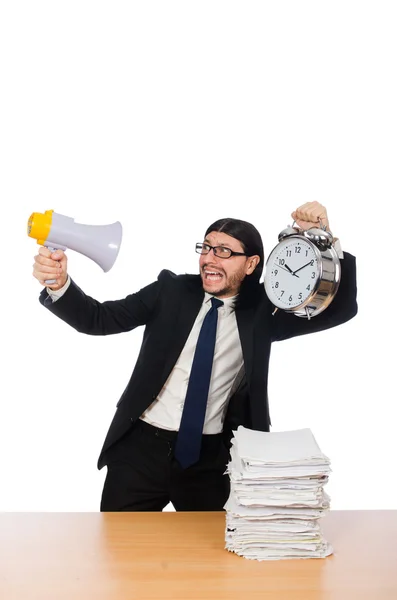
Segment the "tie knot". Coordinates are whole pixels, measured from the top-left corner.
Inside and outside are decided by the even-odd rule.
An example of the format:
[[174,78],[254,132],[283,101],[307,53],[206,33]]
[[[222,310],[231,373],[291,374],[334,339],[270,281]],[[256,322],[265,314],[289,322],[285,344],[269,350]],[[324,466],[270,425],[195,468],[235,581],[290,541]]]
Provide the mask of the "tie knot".
[[224,304],[224,302],[215,297],[211,297],[212,308],[218,309],[218,308]]

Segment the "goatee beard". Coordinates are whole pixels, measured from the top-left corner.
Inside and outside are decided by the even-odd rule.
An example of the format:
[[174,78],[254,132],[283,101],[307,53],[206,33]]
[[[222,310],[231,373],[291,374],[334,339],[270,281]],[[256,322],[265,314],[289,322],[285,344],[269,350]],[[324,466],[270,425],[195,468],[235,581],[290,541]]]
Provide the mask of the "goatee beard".
[[215,296],[234,296],[238,294],[242,282],[241,278],[236,275],[232,276],[229,281],[227,285],[219,289],[215,290],[210,290],[206,288],[205,275],[203,271],[202,276],[202,283],[203,287],[206,292]]

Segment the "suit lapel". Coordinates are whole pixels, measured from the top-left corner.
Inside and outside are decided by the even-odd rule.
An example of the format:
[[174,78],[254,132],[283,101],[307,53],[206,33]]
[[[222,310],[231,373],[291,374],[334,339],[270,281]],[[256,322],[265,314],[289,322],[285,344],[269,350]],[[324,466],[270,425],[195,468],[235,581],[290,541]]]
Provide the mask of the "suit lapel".
[[169,350],[165,360],[162,381],[165,383],[181,353],[192,328],[204,299],[204,291],[201,285],[201,277],[196,281],[191,283],[186,292],[177,299],[174,306],[176,313],[171,333],[172,338],[171,342],[168,346]]
[[248,383],[251,381],[251,373],[253,365],[253,346],[254,330],[253,326],[254,318],[254,308],[244,308],[238,309],[237,307],[236,314],[236,318],[242,349],[245,372]]

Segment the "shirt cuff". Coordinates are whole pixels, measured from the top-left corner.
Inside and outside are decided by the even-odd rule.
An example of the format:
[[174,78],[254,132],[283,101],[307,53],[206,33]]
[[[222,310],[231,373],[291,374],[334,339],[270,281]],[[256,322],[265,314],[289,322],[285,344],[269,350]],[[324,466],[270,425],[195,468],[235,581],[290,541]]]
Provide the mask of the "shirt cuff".
[[46,290],[48,294],[51,298],[53,302],[57,301],[67,290],[71,282],[70,276],[68,276],[67,280],[63,287],[57,290],[53,290],[47,287]]

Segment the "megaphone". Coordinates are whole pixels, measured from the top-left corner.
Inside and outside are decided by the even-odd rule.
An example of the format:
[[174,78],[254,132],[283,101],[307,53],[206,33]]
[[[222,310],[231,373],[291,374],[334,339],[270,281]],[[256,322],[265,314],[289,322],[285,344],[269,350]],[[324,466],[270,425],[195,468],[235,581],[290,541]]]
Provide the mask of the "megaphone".
[[[73,218],[49,210],[44,213],[32,213],[28,221],[28,236],[36,239],[37,243],[46,247],[53,252],[58,249],[65,250],[69,248],[89,258],[98,264],[104,272],[109,271],[114,264],[118,255],[122,238],[122,227],[120,221],[107,225],[88,225],[75,223]],[[46,280],[46,284],[55,283],[56,280]]]

